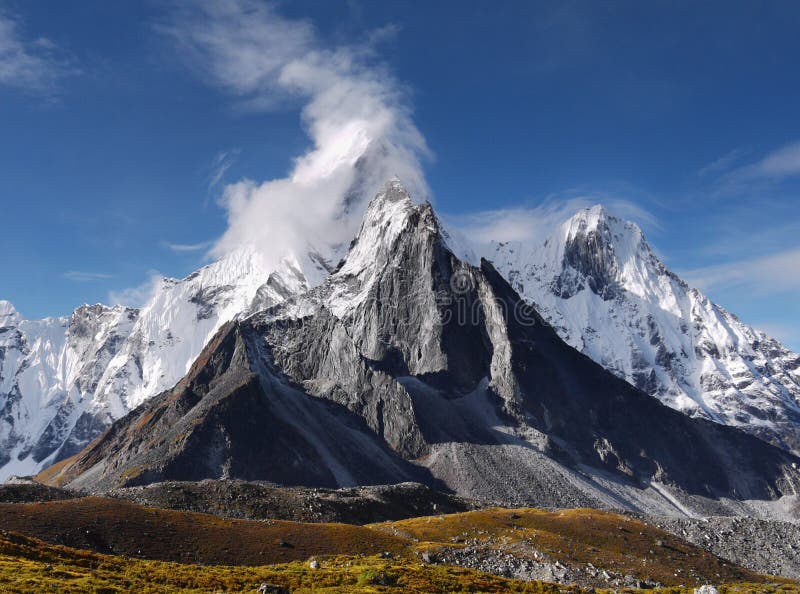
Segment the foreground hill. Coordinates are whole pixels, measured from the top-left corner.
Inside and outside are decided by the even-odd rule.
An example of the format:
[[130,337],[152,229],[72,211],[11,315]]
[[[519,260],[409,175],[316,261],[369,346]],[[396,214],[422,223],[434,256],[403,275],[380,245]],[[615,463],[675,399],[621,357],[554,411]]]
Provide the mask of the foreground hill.
[[[390,591],[437,593],[462,591],[539,593],[582,592],[581,588],[566,588],[544,583],[529,583],[499,577],[464,568],[426,565],[413,562],[392,561],[374,557],[336,557],[323,560],[319,568],[311,569],[306,561],[259,567],[203,566],[140,560],[127,557],[104,555],[58,546],[47,545],[41,541],[10,533],[0,534],[0,588],[6,593],[25,594],[36,591],[54,591],[78,594],[89,592],[137,592],[160,593],[255,592],[260,591],[271,594],[338,593]],[[755,584],[753,591],[768,594],[789,591],[780,586]]]
[[[308,522],[335,522],[361,525],[383,521],[405,519],[411,517],[462,512],[487,506],[486,504],[435,491],[422,484],[408,483],[335,489],[287,487],[235,480],[207,481],[197,482],[167,482],[112,490],[107,495],[143,505],[175,510],[201,512],[230,518],[253,519],[275,519]],[[0,486],[0,501],[5,501],[4,492],[8,486]]]
[[[537,581],[592,587],[694,586],[702,584],[773,583],[769,579],[720,558],[669,533],[629,517],[595,510],[550,511],[494,508],[444,515],[428,516],[361,526],[344,524],[238,520],[202,514],[145,507],[122,500],[91,497],[32,504],[0,504],[0,555],[29,555],[49,563],[48,558],[61,556],[64,563],[77,562],[72,552],[12,536],[17,533],[49,543],[116,556],[103,559],[80,553],[85,567],[107,571],[109,579],[125,577],[143,568],[127,558],[217,566],[217,570],[196,568],[198,576],[183,583],[183,587],[199,587],[213,577],[239,580],[261,574],[284,586],[339,585],[356,582],[369,567],[390,574],[392,585],[413,584],[420,578],[432,588],[438,578],[451,580],[449,588],[474,590],[481,583],[487,583],[490,591],[502,591],[502,585],[515,591],[547,591]],[[321,575],[306,576],[312,557],[335,573],[338,582],[316,581]],[[185,571],[149,566],[173,575],[155,580],[178,585],[177,579],[188,579]],[[481,574],[461,571],[463,582],[458,582],[449,565],[480,570]],[[484,574],[523,579],[527,584],[498,581]],[[7,570],[0,569],[0,580],[14,583]],[[273,568],[244,569],[277,563]]]

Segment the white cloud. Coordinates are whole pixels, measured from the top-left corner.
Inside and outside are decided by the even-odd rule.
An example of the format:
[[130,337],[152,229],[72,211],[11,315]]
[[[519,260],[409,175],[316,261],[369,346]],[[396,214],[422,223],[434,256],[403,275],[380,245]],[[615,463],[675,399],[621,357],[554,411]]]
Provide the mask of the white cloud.
[[741,290],[753,295],[766,295],[800,291],[800,248],[793,248],[774,253],[769,255],[690,270],[682,272],[681,276],[691,285],[706,291],[715,290]]
[[197,2],[181,2],[169,21],[158,26],[159,30],[170,37],[182,52],[188,65],[209,85],[219,87],[261,105],[274,104],[275,97],[269,96],[288,91],[279,87],[276,83],[286,65],[311,51],[315,44],[315,32],[310,23],[303,21],[290,21],[279,16],[270,5],[246,0],[234,0],[226,2],[217,2],[213,0],[201,0]]
[[173,40],[192,69],[207,83],[230,94],[251,108],[274,108],[292,99],[302,102],[302,121],[313,144],[305,153],[295,158],[290,172],[285,178],[262,182],[244,180],[226,187],[219,202],[227,210],[228,229],[211,250],[216,257],[246,244],[255,246],[264,256],[268,266],[276,266],[288,251],[302,252],[311,244],[323,247],[349,241],[356,231],[363,205],[392,176],[397,175],[419,200],[429,194],[419,160],[429,154],[425,141],[413,123],[405,91],[381,64],[375,62],[371,46],[325,48],[309,22],[283,18],[269,5],[243,0],[224,2],[207,1],[183,4],[160,29]]
[[390,23],[384,26],[368,32],[368,37],[370,45],[376,45],[384,43],[397,38],[402,29],[400,25],[396,23]]
[[122,305],[130,307],[142,307],[148,302],[158,288],[163,278],[159,272],[154,270],[150,270],[146,281],[137,286],[115,291],[110,291],[108,295],[108,302],[112,305]]
[[80,282],[88,282],[100,280],[106,280],[114,278],[114,276],[109,274],[83,271],[71,270],[61,274],[61,277],[71,281]]
[[179,243],[163,242],[163,246],[175,252],[183,253],[188,252],[196,252],[205,250],[212,246],[213,242],[211,241],[202,242],[191,244],[183,244]]
[[638,222],[647,227],[660,228],[657,219],[643,208],[631,202],[600,194],[593,194],[566,198],[550,197],[541,205],[513,207],[445,217],[448,223],[464,235],[480,243],[487,243],[493,241],[511,241],[534,242],[544,241],[559,224],[571,217],[580,209],[589,208],[599,203],[603,204],[611,214]]
[[43,37],[27,39],[23,36],[18,20],[7,13],[0,11],[0,86],[6,86],[26,91],[47,94],[52,93],[58,80],[74,72],[53,42]]

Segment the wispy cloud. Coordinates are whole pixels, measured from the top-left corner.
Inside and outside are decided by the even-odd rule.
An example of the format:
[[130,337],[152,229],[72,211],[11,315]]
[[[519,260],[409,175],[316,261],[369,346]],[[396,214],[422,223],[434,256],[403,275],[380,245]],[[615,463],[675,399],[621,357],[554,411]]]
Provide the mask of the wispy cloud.
[[723,291],[737,290],[760,296],[800,291],[800,248],[791,248],[768,255],[689,270],[681,272],[681,276],[691,285],[706,291],[714,290]]
[[738,148],[732,150],[704,166],[698,172],[698,177],[703,178],[707,178],[717,176],[729,171],[743,158],[746,153],[744,149]]
[[55,91],[59,80],[77,71],[71,63],[52,41],[43,37],[25,37],[19,19],[0,9],[0,85],[38,94],[52,95]]
[[164,277],[158,271],[154,270],[150,270],[146,281],[139,285],[119,290],[113,290],[108,293],[108,302],[112,305],[122,305],[130,307],[142,307],[148,302],[158,288]]
[[156,28],[174,41],[189,67],[207,84],[226,90],[258,107],[272,107],[288,97],[290,90],[277,84],[284,68],[296,59],[308,54],[316,46],[313,26],[307,21],[292,21],[280,17],[271,5],[247,0],[234,0],[227,2],[217,2],[213,0],[201,0],[197,2],[178,2],[176,10]]
[[378,45],[396,39],[403,27],[396,23],[390,23],[386,25],[368,32],[368,37],[370,45]]
[[712,184],[712,191],[716,196],[758,192],[763,192],[778,183],[800,176],[800,142],[793,142],[773,150],[757,158],[746,161],[747,151],[736,149],[708,164],[698,171],[698,177]]
[[768,154],[756,163],[743,169],[742,172],[752,176],[778,178],[800,175],[800,142],[796,142],[785,146]]
[[213,245],[213,241],[208,241],[191,244],[172,243],[164,241],[161,245],[175,252],[183,253],[190,252],[197,252],[206,250]]
[[89,282],[101,280],[106,280],[114,278],[114,276],[110,274],[74,270],[70,270],[61,274],[61,277],[68,280],[76,282]]
[[240,153],[240,149],[232,149],[218,152],[212,161],[210,174],[208,180],[208,187],[209,191],[216,187],[220,182],[228,170],[236,161]]
[[[361,45],[326,47],[308,21],[283,18],[272,5],[248,0],[219,1],[184,2],[157,28],[175,44],[184,60],[203,82],[217,88],[251,109],[273,109],[290,101],[302,104],[302,121],[313,145],[303,154],[295,158],[288,177],[264,182],[244,180],[226,187],[219,202],[227,210],[228,228],[211,252],[218,256],[248,244],[256,247],[264,256],[268,266],[276,266],[288,251],[303,252],[311,241],[329,245],[349,241],[356,231],[364,203],[393,175],[399,176],[417,198],[427,197],[428,190],[419,160],[430,153],[423,138],[412,121],[407,92],[379,61],[368,41]],[[391,28],[371,36],[379,41],[397,32]]]
[[464,235],[480,243],[487,243],[493,241],[511,241],[534,242],[544,241],[558,225],[574,215],[578,210],[592,207],[597,204],[603,204],[610,213],[625,219],[633,220],[651,229],[659,229],[658,219],[642,207],[630,201],[620,199],[604,194],[590,194],[570,197],[551,196],[539,205],[513,207],[445,217],[448,223]]

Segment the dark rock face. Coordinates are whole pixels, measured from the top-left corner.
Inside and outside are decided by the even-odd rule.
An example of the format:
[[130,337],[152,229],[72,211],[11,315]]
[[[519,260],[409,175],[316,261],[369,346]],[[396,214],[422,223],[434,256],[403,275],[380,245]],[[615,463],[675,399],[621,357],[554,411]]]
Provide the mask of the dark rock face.
[[196,317],[198,321],[210,318],[214,315],[215,309],[225,302],[227,295],[231,290],[232,286],[219,286],[211,288],[202,288],[189,298],[190,302],[196,305],[197,309]]
[[457,260],[444,243],[430,205],[414,206],[397,184],[372,202],[360,234],[345,261],[323,285],[303,296],[222,328],[178,385],[115,423],[99,441],[65,464],[42,473],[49,482],[99,490],[161,481],[218,478],[266,480],[289,485],[341,486],[418,481],[472,495],[543,501],[520,490],[545,493],[549,505],[593,504],[601,494],[592,477],[604,477],[635,493],[655,481],[695,496],[770,499],[795,492],[800,483],[797,458],[736,430],[686,416],[667,408],[567,345],[485,260],[476,268]]
[[[773,499],[792,484],[784,482],[784,473],[791,470],[792,457],[735,430],[708,421],[691,419],[663,405],[605,370],[558,339],[552,329],[545,323],[524,327],[509,319],[507,329],[514,353],[512,364],[521,391],[527,420],[567,444],[576,462],[619,472],[643,483],[653,480],[674,484],[691,493],[716,497],[735,495],[745,498]],[[496,295],[511,306],[519,298],[494,270],[484,265],[483,270],[495,289]]]
[[70,457],[78,453],[103,432],[110,425],[111,421],[106,415],[82,412],[71,431],[65,440],[61,444],[57,455],[54,461],[57,462]]
[[602,225],[595,229],[579,233],[570,239],[565,246],[563,266],[564,272],[556,279],[557,291],[563,298],[568,298],[583,288],[583,279],[587,284],[589,289],[606,300],[611,300],[616,296],[618,289],[616,284],[617,274],[616,260],[610,249],[611,243],[608,237],[610,231],[606,225]]

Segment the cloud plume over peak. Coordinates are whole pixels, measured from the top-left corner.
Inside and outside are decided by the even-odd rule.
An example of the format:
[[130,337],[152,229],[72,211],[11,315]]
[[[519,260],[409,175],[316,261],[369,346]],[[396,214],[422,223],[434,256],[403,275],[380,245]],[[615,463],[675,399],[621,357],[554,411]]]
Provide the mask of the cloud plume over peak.
[[289,101],[300,101],[302,122],[312,144],[305,153],[296,157],[286,178],[267,181],[244,180],[226,187],[220,202],[227,211],[228,229],[212,249],[212,255],[219,256],[246,245],[255,247],[273,268],[290,251],[300,255],[310,246],[319,249],[349,241],[356,230],[362,206],[391,176],[397,175],[419,199],[429,194],[420,162],[429,152],[424,139],[413,122],[405,90],[383,65],[376,61],[373,49],[367,46],[325,47],[309,22],[284,18],[271,5],[245,0],[221,3],[212,1],[182,5],[160,29],[176,43],[190,67],[208,84],[222,89],[251,109],[273,109]]

